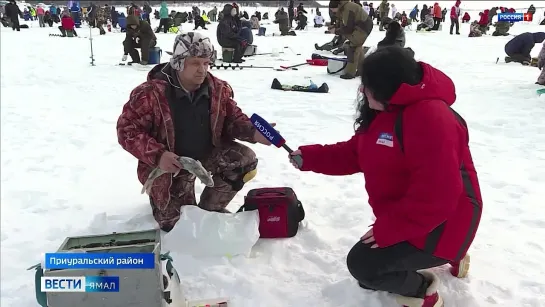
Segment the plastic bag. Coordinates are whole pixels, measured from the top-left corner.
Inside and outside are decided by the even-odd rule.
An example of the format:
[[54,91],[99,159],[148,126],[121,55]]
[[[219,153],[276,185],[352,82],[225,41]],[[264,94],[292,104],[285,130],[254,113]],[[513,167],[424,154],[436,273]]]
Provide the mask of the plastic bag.
[[163,239],[162,250],[170,251],[173,253],[188,254],[194,256],[225,256],[229,257],[237,255],[242,255],[249,256],[251,249],[255,244],[259,238],[259,215],[257,210],[242,212],[234,214],[211,212],[201,209],[196,206],[183,206],[181,210],[181,216],[179,220],[171,231],[164,235]]

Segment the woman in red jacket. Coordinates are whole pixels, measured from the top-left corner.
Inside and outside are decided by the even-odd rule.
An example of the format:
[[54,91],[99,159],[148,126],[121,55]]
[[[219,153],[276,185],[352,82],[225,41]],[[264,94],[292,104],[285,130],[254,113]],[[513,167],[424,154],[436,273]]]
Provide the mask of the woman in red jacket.
[[75,30],[75,23],[73,19],[70,15],[66,13],[62,16],[61,21],[61,26],[58,27],[61,32],[62,36],[65,37],[67,36],[67,32],[70,31],[75,35],[73,36],[77,36],[77,34]]
[[366,57],[362,64],[361,98],[355,134],[350,140],[330,145],[314,145],[302,146],[291,155],[301,155],[303,161],[300,170],[336,176],[363,173],[370,206],[373,210],[376,220],[372,227],[351,250],[347,257],[347,267],[362,288],[391,292],[398,295],[399,304],[414,307],[443,307],[443,302],[437,291],[440,282],[431,271],[418,271],[450,263],[454,266],[450,270],[455,276],[465,277],[469,266],[469,257],[466,253],[474,239],[480,220],[482,208],[481,194],[468,143],[468,130],[464,120],[450,108],[456,98],[454,82],[442,72],[424,62],[417,62],[400,47],[385,47]]

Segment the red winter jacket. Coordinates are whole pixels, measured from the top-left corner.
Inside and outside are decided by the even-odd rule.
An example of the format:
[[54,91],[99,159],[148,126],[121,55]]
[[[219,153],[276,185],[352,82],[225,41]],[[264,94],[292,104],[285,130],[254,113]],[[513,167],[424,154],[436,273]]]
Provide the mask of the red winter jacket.
[[457,1],[453,7],[451,9],[450,14],[450,18],[453,19],[458,19],[460,15],[460,10],[459,5],[460,7],[460,1]]
[[61,24],[63,29],[68,30],[74,30],[75,25],[74,21],[71,16],[66,15],[61,18]]
[[484,12],[480,14],[480,19],[478,23],[481,26],[486,26],[488,25],[488,21],[489,11],[488,9],[486,10],[484,10]]
[[[451,79],[440,71],[427,64],[420,62],[424,72],[422,83],[414,86],[403,84],[389,102],[391,110],[379,113],[367,131],[356,133],[350,140],[331,145],[312,145],[300,147],[303,159],[302,170],[331,175],[348,175],[362,172],[365,177],[365,186],[376,220],[373,227],[376,243],[382,248],[406,241],[418,248],[450,261],[458,261],[465,255],[475,236],[481,218],[482,202],[478,180],[468,145],[468,130],[455,116],[449,107],[456,100],[455,87]],[[404,106],[402,121],[403,153],[394,128],[400,106]]]

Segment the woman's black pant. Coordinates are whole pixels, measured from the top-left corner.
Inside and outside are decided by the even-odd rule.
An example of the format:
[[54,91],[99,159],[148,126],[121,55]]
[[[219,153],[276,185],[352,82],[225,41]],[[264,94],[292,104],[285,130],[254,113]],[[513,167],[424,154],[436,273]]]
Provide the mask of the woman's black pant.
[[361,287],[372,290],[385,291],[407,297],[424,297],[429,283],[417,270],[426,269],[443,265],[448,263],[449,261],[430,255],[406,242],[399,243],[395,245],[385,248],[370,248],[372,244],[365,244],[360,241],[351,249],[347,257],[347,266],[350,273],[359,283]]

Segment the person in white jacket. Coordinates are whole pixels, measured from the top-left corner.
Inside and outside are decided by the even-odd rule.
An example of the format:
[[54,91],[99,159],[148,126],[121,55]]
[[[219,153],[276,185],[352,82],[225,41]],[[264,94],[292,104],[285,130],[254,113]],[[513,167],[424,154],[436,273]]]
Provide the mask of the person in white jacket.
[[367,2],[365,2],[367,1],[363,2],[362,6],[365,12],[369,15],[370,13],[370,8]]
[[391,18],[394,19],[395,19],[396,15],[398,11],[396,7],[395,8],[395,4],[391,4],[391,8],[390,10],[391,14]]
[[315,13],[317,13],[315,17],[314,18],[314,27],[317,28],[323,27],[325,23],[325,19],[324,18],[321,14],[322,13],[318,11]]

